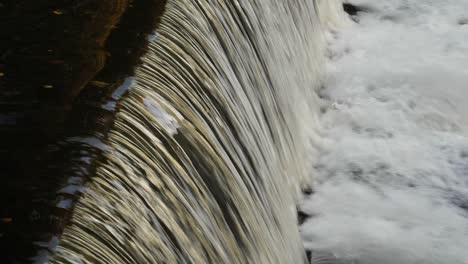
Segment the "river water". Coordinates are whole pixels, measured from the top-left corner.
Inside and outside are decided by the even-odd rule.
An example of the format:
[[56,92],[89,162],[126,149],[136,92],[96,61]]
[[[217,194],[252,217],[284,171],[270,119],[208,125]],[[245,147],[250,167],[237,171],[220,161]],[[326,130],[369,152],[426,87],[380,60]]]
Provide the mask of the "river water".
[[315,187],[314,193],[303,201],[302,210],[311,216],[301,228],[306,247],[312,251],[312,263],[333,263],[390,264],[440,263],[455,264],[468,263],[468,130],[468,14],[468,0],[395,0],[391,1],[373,0],[354,0],[349,2],[360,7],[360,11],[347,26],[328,32],[328,74],[325,88],[320,92],[322,112],[320,119],[322,140],[311,149],[310,153],[314,167],[311,177]]

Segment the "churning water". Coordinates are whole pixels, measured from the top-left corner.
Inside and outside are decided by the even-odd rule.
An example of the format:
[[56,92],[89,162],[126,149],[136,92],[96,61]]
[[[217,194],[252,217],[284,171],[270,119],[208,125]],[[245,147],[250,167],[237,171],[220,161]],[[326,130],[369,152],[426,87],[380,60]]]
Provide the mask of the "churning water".
[[468,53],[468,0],[351,0],[363,10],[353,19],[359,21],[329,35],[328,81],[321,93],[323,114],[320,119],[323,130],[320,148],[315,147],[313,153],[315,192],[304,203],[301,209],[313,216],[301,227],[307,248],[312,250],[312,263],[403,264],[468,264]]

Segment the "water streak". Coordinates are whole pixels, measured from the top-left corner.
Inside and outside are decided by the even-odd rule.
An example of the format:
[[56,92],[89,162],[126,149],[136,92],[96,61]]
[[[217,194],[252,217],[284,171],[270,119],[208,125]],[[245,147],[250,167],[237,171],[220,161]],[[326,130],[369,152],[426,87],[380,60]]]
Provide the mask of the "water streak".
[[85,192],[74,207],[74,214],[51,258],[51,263],[304,263],[305,255],[297,227],[296,204],[307,174],[306,157],[306,143],[314,134],[318,104],[315,90],[321,83],[324,44],[322,28],[337,6],[333,1],[287,0],[238,1],[226,0],[168,0],[163,17],[129,91],[119,102],[115,125],[105,141],[104,158],[98,161],[96,173],[81,191]]

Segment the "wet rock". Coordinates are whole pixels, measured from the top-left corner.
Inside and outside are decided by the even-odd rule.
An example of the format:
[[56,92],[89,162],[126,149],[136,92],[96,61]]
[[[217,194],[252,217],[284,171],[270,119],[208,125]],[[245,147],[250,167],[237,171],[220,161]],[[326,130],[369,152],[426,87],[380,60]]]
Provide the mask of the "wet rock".
[[367,9],[365,7],[361,7],[356,5],[354,5],[350,3],[344,3],[343,6],[344,11],[350,15],[350,16],[354,16],[358,15],[359,12],[365,12]]

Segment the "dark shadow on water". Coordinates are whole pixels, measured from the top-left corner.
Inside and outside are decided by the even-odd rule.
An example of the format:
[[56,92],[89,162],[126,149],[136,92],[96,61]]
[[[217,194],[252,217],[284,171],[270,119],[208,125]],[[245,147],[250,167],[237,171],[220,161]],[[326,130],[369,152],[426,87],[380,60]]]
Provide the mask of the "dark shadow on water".
[[32,242],[47,239],[46,233],[59,235],[71,210],[56,208],[59,197],[57,190],[69,177],[79,174],[92,174],[94,164],[81,160],[84,154],[93,160],[99,158],[99,150],[82,143],[63,141],[67,137],[89,135],[105,138],[107,131],[113,126],[114,110],[101,107],[110,101],[119,101],[111,96],[114,91],[125,84],[146,48],[149,35],[155,27],[165,4],[165,0],[135,0],[129,5],[129,0],[83,0],[79,1],[71,0],[54,1],[46,0],[0,0],[0,123],[0,263],[25,263],[37,250]]

